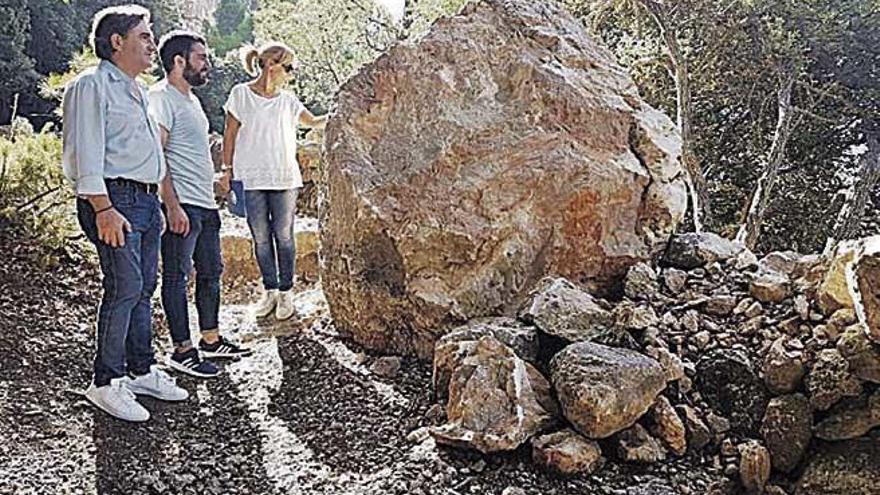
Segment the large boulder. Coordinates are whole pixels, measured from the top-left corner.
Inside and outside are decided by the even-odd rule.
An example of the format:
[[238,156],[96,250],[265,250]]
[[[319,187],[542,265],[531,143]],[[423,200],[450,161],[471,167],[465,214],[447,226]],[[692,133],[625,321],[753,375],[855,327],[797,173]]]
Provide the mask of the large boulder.
[[880,439],[859,439],[848,441],[823,444],[813,457],[797,484],[796,495],[863,495],[880,493]]
[[863,326],[870,339],[875,342],[880,343],[880,236],[873,236],[862,240],[856,253],[854,261],[847,271],[847,277],[848,287],[853,298],[854,305],[859,321]]
[[336,325],[366,347],[430,356],[434,340],[455,325],[475,317],[508,313],[537,281],[547,275],[563,276],[598,291],[614,288],[630,265],[658,254],[684,213],[686,198],[679,139],[672,120],[643,102],[632,80],[611,54],[588,36],[580,22],[554,3],[519,0],[485,0],[468,4],[457,16],[440,20],[418,42],[398,44],[340,88],[337,112],[326,128],[324,173],[327,200],[322,211],[322,246],[324,290]]
[[552,382],[556,391],[564,415],[576,429],[589,438],[598,439],[605,438],[633,425],[655,402],[657,396],[666,386],[665,372],[657,361],[631,350],[614,348],[590,342],[580,342],[567,347],[555,356],[550,364]]
[[549,383],[534,366],[522,360],[508,347],[490,335],[479,340],[471,353],[463,359],[452,375],[449,386],[449,401],[447,405],[447,423],[430,431],[437,442],[460,447],[472,448],[484,453],[514,450],[537,433],[553,424],[559,408],[553,399]]

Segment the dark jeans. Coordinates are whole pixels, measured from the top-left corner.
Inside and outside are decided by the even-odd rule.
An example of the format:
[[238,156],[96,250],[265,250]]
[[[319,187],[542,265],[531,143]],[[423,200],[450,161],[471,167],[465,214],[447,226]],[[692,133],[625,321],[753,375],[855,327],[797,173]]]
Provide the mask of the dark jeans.
[[298,189],[286,190],[245,190],[247,221],[254,240],[255,254],[261,272],[264,288],[268,290],[276,289],[284,291],[290,290],[293,286],[295,263],[294,223]]
[[131,184],[108,182],[107,187],[109,197],[115,207],[131,224],[131,232],[125,233],[125,246],[112,248],[99,239],[94,210],[87,200],[77,199],[78,220],[88,239],[96,246],[103,275],[103,293],[99,308],[97,330],[97,346],[94,364],[94,382],[96,386],[108,385],[111,379],[122,377],[126,372],[144,375],[155,361],[151,343],[152,334],[151,299],[157,280],[159,241],[161,229],[161,211],[157,196],[146,192]]
[[166,230],[161,242],[162,264],[162,302],[168,321],[172,340],[175,347],[190,342],[190,335],[187,299],[187,283],[194,264],[196,275],[195,298],[199,326],[200,330],[217,330],[220,295],[220,278],[223,268],[221,255],[219,231],[220,227],[220,218],[217,210],[188,205],[181,205],[190,220],[190,232],[185,236]]

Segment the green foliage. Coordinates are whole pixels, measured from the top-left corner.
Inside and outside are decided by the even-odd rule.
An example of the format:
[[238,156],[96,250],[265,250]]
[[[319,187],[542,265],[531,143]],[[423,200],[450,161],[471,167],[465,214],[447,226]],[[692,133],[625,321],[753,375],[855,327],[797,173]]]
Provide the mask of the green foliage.
[[0,138],[0,223],[22,226],[31,237],[52,250],[63,247],[67,239],[74,231],[72,208],[73,195],[60,167],[61,157],[61,140],[55,133],[48,130],[36,133],[27,121],[17,117],[13,124]]
[[248,2],[244,0],[221,0],[214,17],[214,24],[208,23],[205,28],[206,36],[209,45],[217,57],[223,57],[229,52],[238,48],[244,44],[253,42],[253,18],[250,13]]
[[0,75],[0,122],[8,120],[11,113],[12,102],[15,94],[26,90],[36,79],[33,60],[26,54],[27,45],[30,38],[27,2],[23,0],[10,0],[0,4]]

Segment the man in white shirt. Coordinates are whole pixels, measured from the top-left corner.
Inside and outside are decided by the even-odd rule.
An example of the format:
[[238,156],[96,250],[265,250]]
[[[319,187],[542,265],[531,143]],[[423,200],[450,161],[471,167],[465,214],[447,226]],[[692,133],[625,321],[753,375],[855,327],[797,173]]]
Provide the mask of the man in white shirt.
[[[161,185],[161,195],[169,226],[162,238],[162,300],[169,325],[174,349],[168,363],[171,368],[193,376],[206,378],[215,376],[219,370],[214,364],[201,358],[234,358],[250,354],[249,350],[227,340],[218,333],[218,319],[222,265],[219,234],[220,218],[214,195],[214,168],[210,152],[208,120],[197,97],[192,92],[192,88],[206,84],[210,67],[205,39],[197,34],[184,31],[173,31],[162,38],[159,48],[160,59],[167,77],[149,91],[150,111],[158,123],[167,164],[168,172]],[[187,298],[187,282],[194,266],[196,274],[195,301],[201,338],[197,349],[191,342]]]

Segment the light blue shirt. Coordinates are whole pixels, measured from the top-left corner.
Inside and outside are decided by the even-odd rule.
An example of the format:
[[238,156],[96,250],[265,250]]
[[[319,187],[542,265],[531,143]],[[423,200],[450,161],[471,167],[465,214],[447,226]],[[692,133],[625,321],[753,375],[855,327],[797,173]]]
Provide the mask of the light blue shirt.
[[214,197],[214,166],[210,151],[209,136],[209,122],[197,97],[192,93],[185,95],[164,79],[149,90],[150,112],[157,124],[168,132],[168,138],[165,148],[165,159],[174,190],[180,203],[210,209],[218,208]]
[[66,87],[63,99],[63,151],[62,158],[64,173],[73,183],[77,194],[86,195],[107,194],[104,178],[124,178],[144,183],[158,184],[165,175],[165,165],[158,127],[149,114],[146,87],[131,78],[109,61],[103,59],[97,68],[84,73]]

